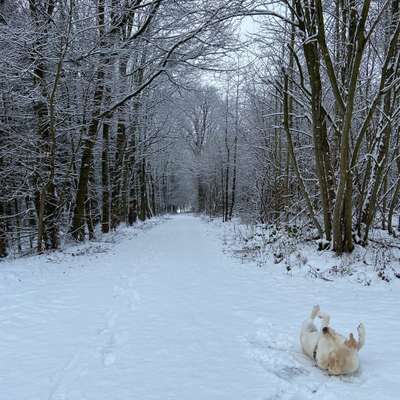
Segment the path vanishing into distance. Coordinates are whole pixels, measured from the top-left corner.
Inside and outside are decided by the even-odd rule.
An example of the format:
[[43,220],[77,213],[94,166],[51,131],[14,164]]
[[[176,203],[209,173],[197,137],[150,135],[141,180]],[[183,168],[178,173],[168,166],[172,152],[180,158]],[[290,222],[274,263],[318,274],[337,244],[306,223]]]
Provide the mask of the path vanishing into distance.
[[[328,282],[284,274],[280,265],[268,265],[260,268],[251,263],[243,264],[229,253],[225,244],[229,239],[222,225],[208,222],[195,216],[183,214],[106,236],[100,241],[54,253],[0,263],[0,400],[237,400],[370,399],[373,392],[381,400],[397,399],[400,366],[399,291],[381,285],[365,287],[343,280]],[[361,354],[362,371],[351,377],[331,377],[316,368],[301,354],[298,341],[299,327],[315,302],[332,315],[334,327],[346,334],[362,320],[366,324],[367,336],[366,345]]]

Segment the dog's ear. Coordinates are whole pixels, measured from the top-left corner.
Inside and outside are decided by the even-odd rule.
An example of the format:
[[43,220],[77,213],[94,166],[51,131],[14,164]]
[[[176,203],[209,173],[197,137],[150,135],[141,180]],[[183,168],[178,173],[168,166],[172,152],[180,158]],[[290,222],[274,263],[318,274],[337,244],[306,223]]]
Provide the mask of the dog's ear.
[[354,337],[355,336],[351,333],[350,332],[349,338],[344,342],[346,346],[353,349],[357,349],[358,348],[358,344]]

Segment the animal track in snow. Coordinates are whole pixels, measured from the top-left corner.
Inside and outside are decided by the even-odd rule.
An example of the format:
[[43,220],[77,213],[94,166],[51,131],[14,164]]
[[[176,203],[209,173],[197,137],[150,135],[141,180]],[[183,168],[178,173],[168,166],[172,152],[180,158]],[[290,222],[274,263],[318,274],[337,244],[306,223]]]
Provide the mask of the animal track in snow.
[[114,350],[115,344],[115,339],[113,334],[111,334],[111,335],[106,343],[101,350],[102,354],[103,365],[107,367],[110,366],[116,362],[116,357],[113,350]]

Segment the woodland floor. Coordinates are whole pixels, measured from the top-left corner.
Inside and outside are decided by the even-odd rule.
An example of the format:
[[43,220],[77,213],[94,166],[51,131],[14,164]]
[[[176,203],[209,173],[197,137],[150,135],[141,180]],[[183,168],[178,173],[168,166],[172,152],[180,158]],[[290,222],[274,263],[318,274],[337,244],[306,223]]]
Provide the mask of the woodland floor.
[[[260,269],[253,263],[243,263],[223,251],[223,227],[185,214],[102,237],[101,241],[55,253],[0,263],[0,400],[269,400],[338,399],[397,399],[400,370],[400,292],[398,283],[363,286],[344,279],[330,282],[299,276],[289,276],[278,271],[276,265]],[[354,331],[360,320],[365,323],[367,332],[366,347],[360,352],[362,369],[354,376],[338,378],[329,376],[316,368],[301,353],[298,340],[300,324],[315,302],[332,315],[332,323],[339,332]]]

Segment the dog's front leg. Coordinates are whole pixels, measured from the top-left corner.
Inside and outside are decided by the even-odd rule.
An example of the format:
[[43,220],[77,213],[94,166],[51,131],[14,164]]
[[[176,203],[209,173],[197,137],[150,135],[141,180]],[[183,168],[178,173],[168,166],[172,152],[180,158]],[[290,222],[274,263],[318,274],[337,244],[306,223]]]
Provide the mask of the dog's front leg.
[[320,312],[318,316],[322,321],[321,322],[321,328],[329,327],[330,320],[330,316],[328,314],[322,313]]

